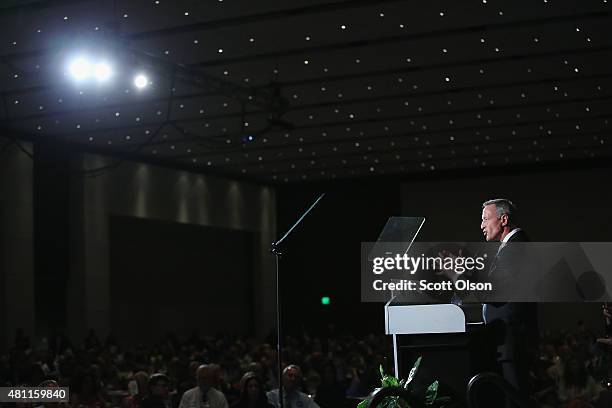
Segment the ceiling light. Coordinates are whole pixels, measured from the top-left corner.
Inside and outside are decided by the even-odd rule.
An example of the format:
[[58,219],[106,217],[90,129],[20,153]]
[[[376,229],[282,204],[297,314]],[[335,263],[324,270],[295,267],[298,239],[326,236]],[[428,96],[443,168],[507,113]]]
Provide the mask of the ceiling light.
[[69,66],[69,71],[72,76],[77,80],[83,80],[89,77],[92,73],[92,66],[90,62],[84,57],[78,57],[71,62]]
[[97,80],[101,81],[105,81],[109,79],[112,75],[112,71],[110,65],[105,62],[100,62],[95,65],[94,70],[94,74]]
[[142,89],[148,86],[149,82],[148,78],[143,74],[138,74],[134,79],[134,84],[138,89]]

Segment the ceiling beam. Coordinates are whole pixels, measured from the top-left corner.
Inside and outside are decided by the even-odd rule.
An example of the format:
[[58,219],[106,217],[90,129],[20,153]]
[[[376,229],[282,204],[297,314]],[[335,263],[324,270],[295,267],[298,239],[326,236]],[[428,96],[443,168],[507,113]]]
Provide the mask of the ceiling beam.
[[16,14],[33,12],[53,7],[75,4],[93,2],[93,0],[32,0],[14,1],[3,0],[3,2],[0,6],[0,17],[9,16]]
[[[292,112],[330,107],[387,101],[395,99],[413,99],[425,97],[448,95],[456,96],[461,93],[474,92],[485,92],[499,89],[542,85],[547,84],[564,84],[591,80],[612,78],[612,74],[608,73],[572,75],[565,77],[555,77],[543,79],[524,81],[514,81],[482,86],[467,86],[441,90],[408,92],[371,97],[347,99],[309,104],[295,105],[288,107],[286,112]],[[120,110],[124,108],[138,106],[145,106],[151,104],[166,103],[171,99],[168,97],[160,97],[147,100],[141,100],[124,103],[104,104],[94,106],[60,110],[57,111],[10,117],[0,122],[7,124],[13,124],[24,121],[52,119],[59,118],[63,116],[109,110]],[[240,118],[244,115],[241,111],[214,115],[208,115],[182,119],[178,123],[187,123],[191,121],[224,119],[229,118]],[[172,99],[175,103],[207,97],[223,96],[219,93],[196,92],[187,94],[175,95]],[[266,110],[245,110],[247,115],[265,114]]]
[[126,37],[127,40],[134,41],[145,40],[173,35],[195,32],[207,31],[216,29],[281,19],[338,11],[350,11],[351,9],[372,6],[376,6],[387,3],[408,2],[407,0],[344,0],[327,3],[317,4],[287,9],[277,10],[254,14],[201,22],[169,28],[154,30],[132,34]]

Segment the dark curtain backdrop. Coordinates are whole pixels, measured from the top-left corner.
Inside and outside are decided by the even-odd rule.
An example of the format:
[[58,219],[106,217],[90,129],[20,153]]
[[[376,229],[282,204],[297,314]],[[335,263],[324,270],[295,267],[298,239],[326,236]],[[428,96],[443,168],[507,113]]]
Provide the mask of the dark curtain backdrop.
[[612,241],[612,214],[609,210],[612,192],[607,186],[612,178],[612,169],[599,169],[564,171],[552,171],[536,173],[517,173],[490,175],[484,171],[477,176],[458,178],[447,180],[415,180],[402,183],[402,216],[425,216],[427,220],[420,233],[420,239],[424,241],[452,240],[463,241],[481,241],[483,237],[480,230],[481,214],[481,203],[487,199],[501,197],[511,199],[519,208],[522,225],[534,241]]
[[3,204],[0,200],[0,335],[0,350],[6,350],[8,345],[5,342],[6,335],[4,335],[6,328],[4,324],[4,317],[6,312],[5,297],[5,259],[4,250],[5,252],[4,221]]
[[253,331],[252,307],[253,303],[252,264],[254,245],[253,234],[249,232],[127,217],[112,216],[110,222],[111,318],[112,333],[128,342],[149,342],[158,340],[170,330],[181,336],[188,336],[196,329],[201,336],[222,331],[245,334]]
[[[399,187],[398,182],[362,182],[358,181],[332,185],[302,185],[280,188],[277,194],[278,222],[278,234],[283,234],[322,191],[328,193],[299,228],[295,229],[282,249],[281,268],[282,290],[284,314],[283,321],[287,331],[294,332],[304,329],[326,333],[330,325],[354,333],[384,333],[383,305],[361,302],[360,281],[360,244],[365,241],[376,241],[389,216],[398,214],[400,210]],[[330,305],[321,305],[322,296],[330,296]]]
[[35,315],[37,332],[52,336],[65,330],[67,326],[67,282],[71,276],[71,267],[70,216],[72,209],[70,203],[71,152],[51,143],[35,143],[34,148],[33,220],[34,234],[34,273]]

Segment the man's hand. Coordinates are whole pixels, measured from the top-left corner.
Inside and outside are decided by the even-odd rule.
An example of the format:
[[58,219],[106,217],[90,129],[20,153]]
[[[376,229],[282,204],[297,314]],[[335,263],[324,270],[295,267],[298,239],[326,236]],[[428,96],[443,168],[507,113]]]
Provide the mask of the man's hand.
[[453,259],[452,265],[456,264],[455,263],[455,259],[462,256],[462,249],[459,249],[458,255],[454,255],[454,254],[447,250],[443,250],[437,254],[442,260],[442,267],[441,271],[436,273],[437,276],[443,276],[449,279],[454,283],[458,279],[459,275],[455,271],[453,268],[445,268],[445,264],[444,259],[449,258]]

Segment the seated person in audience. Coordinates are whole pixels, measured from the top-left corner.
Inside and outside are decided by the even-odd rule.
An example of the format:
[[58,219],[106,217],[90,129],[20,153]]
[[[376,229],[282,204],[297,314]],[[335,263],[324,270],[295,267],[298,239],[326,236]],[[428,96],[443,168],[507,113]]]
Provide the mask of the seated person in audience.
[[[284,408],[320,408],[310,396],[299,391],[299,387],[302,379],[302,373],[300,367],[296,365],[288,365],[283,371],[282,378],[283,384]],[[268,400],[275,407],[280,408],[279,391],[277,388],[267,393]]]
[[226,395],[226,400],[228,394],[232,392],[231,385],[225,381],[225,373],[220,364],[210,364],[213,371],[213,379],[214,377],[213,387],[219,391]]
[[[48,402],[42,403],[32,403],[33,408],[62,408],[67,407],[67,403],[63,402]],[[41,388],[58,388],[59,384],[54,380],[46,380],[42,382],[36,387]]]
[[186,391],[180,401],[179,408],[228,408],[228,403],[223,393],[219,391],[214,387],[217,381],[215,376],[216,370],[215,366],[206,364],[198,367],[196,374],[197,386]]
[[177,385],[177,390],[180,396],[181,395],[188,390],[196,386],[197,386],[196,377],[197,379],[197,370],[201,363],[197,361],[192,361],[188,363],[187,371],[187,375],[182,378]]
[[559,401],[567,406],[575,406],[577,407],[584,406],[588,407],[597,400],[602,388],[593,378],[588,372],[584,362],[575,358],[571,358],[566,362],[563,374],[560,379],[558,386],[558,393]]
[[606,332],[604,333],[605,337],[597,339],[597,342],[605,345],[612,346],[612,337],[609,336],[612,334],[612,312],[606,302],[603,306],[603,313],[605,324]]
[[159,373],[151,375],[148,381],[148,395],[142,399],[141,408],[171,408],[172,406],[169,394],[170,384],[169,378],[166,375]]
[[262,364],[258,362],[250,362],[247,367],[247,372],[253,372],[261,381],[262,385],[264,389],[269,389],[274,388],[275,385],[271,383],[267,375],[267,372]]
[[253,372],[247,372],[242,378],[240,382],[240,396],[238,401],[232,405],[232,408],[274,408],[273,405],[268,402],[266,395],[264,391],[261,379]]
[[135,392],[134,394],[124,398],[121,405],[121,408],[140,408],[142,400],[148,395],[149,385],[149,375],[144,371],[140,371],[134,374],[133,379],[135,386],[133,392]]
[[71,398],[70,406],[76,408],[80,407],[91,408],[102,408],[106,406],[106,401],[101,392],[99,383],[92,372],[86,372],[81,375],[77,374],[74,379],[74,384],[70,389],[70,400]]

